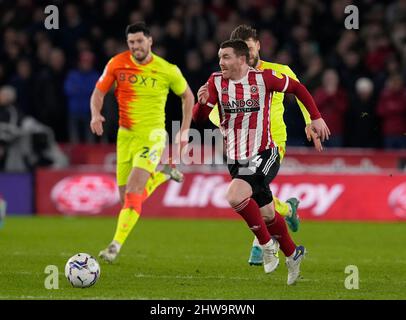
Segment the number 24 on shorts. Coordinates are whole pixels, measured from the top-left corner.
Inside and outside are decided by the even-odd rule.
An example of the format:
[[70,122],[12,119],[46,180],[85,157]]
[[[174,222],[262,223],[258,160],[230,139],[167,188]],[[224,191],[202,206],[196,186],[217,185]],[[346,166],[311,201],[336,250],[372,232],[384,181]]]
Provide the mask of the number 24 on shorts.
[[153,150],[150,154],[150,148],[148,147],[143,147],[143,151],[140,156],[142,158],[148,158],[152,161],[154,162],[156,160],[157,156],[157,150]]

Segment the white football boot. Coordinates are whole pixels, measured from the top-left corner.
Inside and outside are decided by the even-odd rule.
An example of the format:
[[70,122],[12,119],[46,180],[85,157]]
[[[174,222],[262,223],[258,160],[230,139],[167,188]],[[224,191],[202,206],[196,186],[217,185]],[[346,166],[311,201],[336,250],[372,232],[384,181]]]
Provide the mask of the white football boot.
[[263,245],[262,244],[263,257],[263,261],[264,269],[265,273],[270,273],[274,271],[278,267],[279,263],[279,257],[278,253],[279,249],[279,242],[272,238],[271,237],[270,241]]
[[166,164],[162,167],[164,168],[160,171],[163,172],[165,174],[169,175],[170,179],[175,181],[178,182],[183,182],[184,178],[184,176],[182,172],[178,170],[175,164]]
[[304,258],[306,253],[306,251],[305,247],[301,246],[297,246],[294,253],[293,252],[292,256],[286,258],[286,264],[288,271],[288,273],[287,284],[290,285],[294,284],[298,279],[300,274],[300,266],[301,262]]
[[107,248],[101,251],[100,252],[98,256],[105,261],[109,263],[112,263],[117,257],[120,250],[120,246],[114,242],[112,242]]

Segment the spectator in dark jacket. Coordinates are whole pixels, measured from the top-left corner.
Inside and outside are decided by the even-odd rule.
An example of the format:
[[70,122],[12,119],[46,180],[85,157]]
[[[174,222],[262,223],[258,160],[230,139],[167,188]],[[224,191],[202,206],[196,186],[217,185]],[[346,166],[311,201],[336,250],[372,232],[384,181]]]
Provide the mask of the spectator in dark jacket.
[[12,78],[10,82],[11,85],[16,88],[17,92],[17,104],[24,114],[33,115],[34,109],[33,111],[32,103],[35,99],[34,90],[34,79],[32,73],[32,67],[30,61],[27,59],[22,59],[17,63],[16,74]]
[[94,54],[89,51],[84,51],[80,53],[79,60],[79,67],[69,72],[65,82],[64,88],[68,101],[68,110],[70,142],[78,143],[79,142],[94,142],[93,134],[90,131],[89,127],[90,119],[90,111],[89,102],[94,86],[98,79],[99,75],[93,68],[94,60]]
[[376,96],[374,93],[374,85],[371,79],[367,78],[359,78],[355,84],[356,91],[354,97],[352,97],[348,120],[348,144],[352,147],[365,147],[370,148],[377,147],[379,143],[379,133],[377,119],[375,111],[376,105]]
[[66,99],[63,88],[66,75],[65,66],[65,56],[62,50],[57,48],[52,49],[48,60],[48,64],[39,70],[36,77],[34,87],[35,96],[40,98],[35,99],[33,102],[33,116],[41,122],[50,127],[55,133],[57,141],[66,142],[68,139],[66,120],[67,116],[67,110]]

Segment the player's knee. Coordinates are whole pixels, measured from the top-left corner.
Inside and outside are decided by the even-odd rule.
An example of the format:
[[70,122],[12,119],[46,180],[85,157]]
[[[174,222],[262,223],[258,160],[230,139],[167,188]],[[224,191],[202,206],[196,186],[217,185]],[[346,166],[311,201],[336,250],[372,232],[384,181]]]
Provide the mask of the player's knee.
[[133,168],[128,178],[126,186],[126,192],[138,194],[143,194],[147,182],[151,175],[151,173],[143,169],[139,168]]
[[246,198],[241,197],[237,195],[230,195],[228,193],[226,198],[231,207],[235,207],[237,206],[245,200]]
[[227,191],[226,198],[231,207],[236,207],[246,199],[250,197],[246,195],[246,194],[238,192],[236,189],[231,188]]
[[274,223],[275,213],[273,210],[269,209],[264,212],[263,208],[261,208],[261,214],[264,222],[267,226],[268,227],[272,225]]
[[251,197],[252,195],[252,191],[251,187],[247,182],[243,181],[241,181],[233,180],[228,189],[226,195],[226,199],[230,205],[230,206],[234,207],[238,205],[246,199]]
[[266,226],[270,226],[272,224],[273,220],[274,219],[268,216],[264,216],[262,217],[264,221]]

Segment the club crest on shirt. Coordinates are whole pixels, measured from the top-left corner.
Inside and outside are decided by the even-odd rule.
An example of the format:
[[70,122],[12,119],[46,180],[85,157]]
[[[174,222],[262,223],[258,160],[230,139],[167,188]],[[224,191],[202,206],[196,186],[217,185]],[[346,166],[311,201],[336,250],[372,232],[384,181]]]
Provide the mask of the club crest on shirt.
[[228,92],[228,87],[224,87],[221,89],[221,93],[223,94],[227,94]]
[[251,94],[255,94],[258,93],[258,87],[255,85],[251,85],[250,88],[250,92]]

